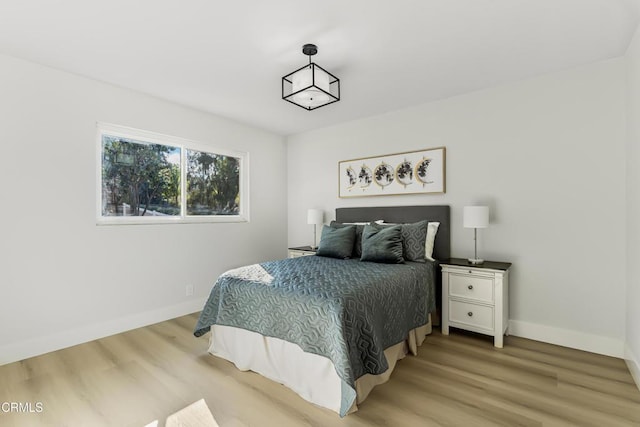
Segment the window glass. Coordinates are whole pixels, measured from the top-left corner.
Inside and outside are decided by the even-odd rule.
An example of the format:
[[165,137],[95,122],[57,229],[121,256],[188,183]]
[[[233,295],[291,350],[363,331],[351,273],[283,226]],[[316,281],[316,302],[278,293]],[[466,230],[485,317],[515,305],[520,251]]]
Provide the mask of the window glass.
[[98,124],[98,181],[97,220],[99,224],[115,224],[197,222],[235,222],[248,220],[248,153],[212,148],[184,139],[112,125]]

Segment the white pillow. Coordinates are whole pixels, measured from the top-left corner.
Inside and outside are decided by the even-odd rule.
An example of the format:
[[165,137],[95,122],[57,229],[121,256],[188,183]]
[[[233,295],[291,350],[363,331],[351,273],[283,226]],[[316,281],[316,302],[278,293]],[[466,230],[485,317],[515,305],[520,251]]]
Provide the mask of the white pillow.
[[430,260],[435,261],[433,257],[432,258],[436,234],[440,224],[439,222],[428,222],[427,233],[425,244],[425,258]]
[[[342,223],[345,224],[363,225],[368,225],[371,223],[369,222],[345,222],[347,223]],[[377,220],[373,222],[379,223],[378,222],[378,221],[382,222],[384,220]]]

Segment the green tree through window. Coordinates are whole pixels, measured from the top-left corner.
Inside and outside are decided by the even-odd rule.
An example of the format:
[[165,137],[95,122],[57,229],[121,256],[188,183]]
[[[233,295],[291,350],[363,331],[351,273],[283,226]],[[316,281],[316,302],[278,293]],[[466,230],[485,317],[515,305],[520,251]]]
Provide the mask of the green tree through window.
[[[238,156],[188,148],[181,145],[172,145],[171,137],[159,135],[155,138],[137,138],[100,129],[99,133],[100,139],[100,180],[99,221],[115,223],[128,218],[135,222],[146,222],[141,216],[152,222],[164,218],[170,221],[212,217],[238,217],[234,220],[246,220],[246,206],[243,210],[242,172],[246,161],[242,152]],[[139,131],[145,136],[155,134]]]
[[239,162],[237,158],[197,151],[187,150],[187,215],[234,215],[238,213],[239,207]]
[[168,216],[180,214],[179,186],[180,178],[180,148],[157,144],[148,144],[135,140],[103,135],[103,194],[104,202],[102,215],[107,216]]

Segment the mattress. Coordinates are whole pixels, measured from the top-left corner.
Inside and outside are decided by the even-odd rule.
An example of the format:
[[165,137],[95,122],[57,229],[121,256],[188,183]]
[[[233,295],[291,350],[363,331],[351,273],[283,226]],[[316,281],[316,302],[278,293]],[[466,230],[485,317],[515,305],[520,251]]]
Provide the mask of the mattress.
[[[228,326],[212,325],[208,352],[229,361],[242,371],[253,371],[288,387],[304,399],[314,404],[340,414],[341,410],[342,382],[331,360],[325,357],[304,351],[297,345],[277,338],[264,336],[255,332]],[[374,387],[389,380],[397,362],[408,354],[417,355],[418,348],[432,330],[430,322],[425,325],[411,330],[404,341],[384,349],[384,356],[388,364],[388,370],[378,375],[366,374],[356,380],[356,398],[347,410],[346,414],[354,412],[358,409],[358,405],[365,400]]]

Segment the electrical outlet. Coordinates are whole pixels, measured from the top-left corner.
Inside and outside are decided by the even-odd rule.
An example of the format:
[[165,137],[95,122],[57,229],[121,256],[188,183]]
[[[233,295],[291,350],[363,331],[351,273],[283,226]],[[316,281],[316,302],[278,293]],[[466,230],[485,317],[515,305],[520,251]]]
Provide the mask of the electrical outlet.
[[186,295],[187,296],[193,296],[194,292],[194,286],[192,285],[187,285],[185,289]]

